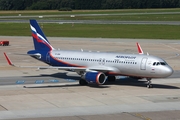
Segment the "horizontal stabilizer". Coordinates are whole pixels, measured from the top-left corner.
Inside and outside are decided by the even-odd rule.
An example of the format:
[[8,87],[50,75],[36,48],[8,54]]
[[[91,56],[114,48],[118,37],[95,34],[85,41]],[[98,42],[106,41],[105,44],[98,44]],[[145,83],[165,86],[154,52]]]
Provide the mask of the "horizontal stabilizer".
[[41,58],[41,54],[39,53],[35,53],[37,54],[28,54],[29,56],[38,58],[39,60]]

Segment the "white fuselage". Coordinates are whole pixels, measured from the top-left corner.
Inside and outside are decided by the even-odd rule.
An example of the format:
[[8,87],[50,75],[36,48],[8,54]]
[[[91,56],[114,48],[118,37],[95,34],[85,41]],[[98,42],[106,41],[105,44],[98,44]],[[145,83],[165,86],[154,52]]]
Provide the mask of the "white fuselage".
[[[172,68],[162,59],[161,58],[149,55],[130,54],[112,53],[91,52],[79,51],[72,51],[56,50],[52,50],[46,57],[48,63],[49,63],[53,66],[62,66],[69,67],[67,66],[74,67],[72,66],[78,67],[97,68],[105,68],[110,69],[110,72],[106,72],[109,74],[114,75],[121,75],[137,77],[156,78],[166,77],[171,75],[173,72]],[[49,58],[53,58],[53,59],[58,62],[52,62],[54,61]],[[159,63],[160,64],[155,64],[155,63]]]

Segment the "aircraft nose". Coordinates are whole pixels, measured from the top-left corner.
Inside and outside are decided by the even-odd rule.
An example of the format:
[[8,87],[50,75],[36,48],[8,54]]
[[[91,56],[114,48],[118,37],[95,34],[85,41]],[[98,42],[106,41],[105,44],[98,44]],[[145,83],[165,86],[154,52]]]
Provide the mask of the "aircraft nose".
[[165,70],[165,74],[167,77],[173,74],[174,71],[173,70],[171,67],[167,67]]

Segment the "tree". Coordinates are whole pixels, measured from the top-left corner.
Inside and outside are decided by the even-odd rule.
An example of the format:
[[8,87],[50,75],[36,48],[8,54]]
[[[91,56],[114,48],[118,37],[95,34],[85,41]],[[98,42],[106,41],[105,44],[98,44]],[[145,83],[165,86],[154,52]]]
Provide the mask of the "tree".
[[0,0],[0,9],[3,10],[8,10],[12,9],[12,0]]
[[119,9],[123,8],[123,2],[122,4],[123,0],[103,0],[102,3],[102,8],[105,9]]
[[45,1],[38,1],[37,3],[33,3],[33,4],[30,8],[30,9],[35,10],[49,10],[50,8],[49,4]]
[[26,9],[41,10],[51,10],[64,8],[79,9],[122,9],[127,8],[125,9],[132,8],[173,8],[180,7],[180,0],[0,0],[0,10],[22,10]]
[[23,4],[25,3],[25,0],[12,0],[12,8],[10,9],[15,10],[23,10],[27,7]]
[[60,8],[72,8],[72,2],[74,1],[70,0],[62,0],[60,4]]

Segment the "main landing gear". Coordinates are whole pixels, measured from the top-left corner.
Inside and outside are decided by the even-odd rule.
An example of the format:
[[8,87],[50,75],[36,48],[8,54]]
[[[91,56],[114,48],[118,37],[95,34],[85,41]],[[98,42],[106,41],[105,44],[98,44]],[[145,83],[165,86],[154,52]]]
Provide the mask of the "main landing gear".
[[88,82],[83,79],[80,79],[79,81],[79,85],[80,85],[84,86],[88,84]]
[[147,80],[147,88],[152,88],[153,87],[151,83],[151,78],[146,78]]

